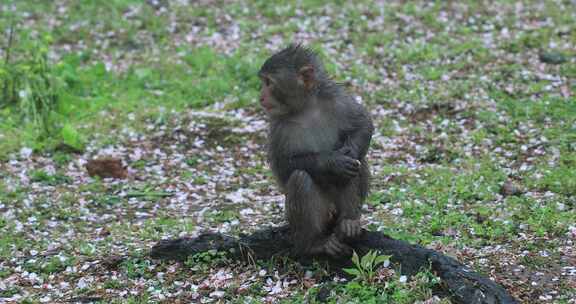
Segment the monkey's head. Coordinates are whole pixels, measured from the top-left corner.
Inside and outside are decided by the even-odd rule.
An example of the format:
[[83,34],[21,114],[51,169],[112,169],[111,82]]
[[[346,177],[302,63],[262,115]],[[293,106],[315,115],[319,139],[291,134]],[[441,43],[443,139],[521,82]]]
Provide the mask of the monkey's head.
[[325,77],[325,72],[322,64],[316,53],[311,50],[298,45],[293,44],[267,59],[261,68],[258,74],[261,81],[261,90],[260,103],[267,113],[271,116],[281,116],[287,114],[294,113],[304,109],[312,96],[316,93],[319,84]]

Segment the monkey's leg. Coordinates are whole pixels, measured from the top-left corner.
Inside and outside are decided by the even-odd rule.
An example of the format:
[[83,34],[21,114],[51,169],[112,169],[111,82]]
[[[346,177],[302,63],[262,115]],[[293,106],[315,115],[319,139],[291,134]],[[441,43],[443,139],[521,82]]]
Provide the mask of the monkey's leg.
[[337,224],[335,232],[338,237],[343,240],[358,237],[361,232],[361,225],[360,221],[362,205],[368,193],[369,173],[369,169],[366,162],[362,160],[362,164],[359,175],[355,178],[351,179],[349,183],[342,187],[337,188],[332,194],[336,205],[338,216]]
[[350,183],[340,190],[338,196],[335,200],[338,211],[338,218],[336,222],[336,226],[335,233],[339,239],[344,240],[354,238],[360,235],[361,232],[360,213],[362,201],[358,193],[357,185]]
[[291,174],[286,186],[286,214],[291,230],[296,253],[302,255],[312,255],[327,254],[333,256],[349,255],[351,251],[350,247],[344,244],[330,231],[333,224],[336,211],[334,205],[314,182],[308,172],[297,170]]

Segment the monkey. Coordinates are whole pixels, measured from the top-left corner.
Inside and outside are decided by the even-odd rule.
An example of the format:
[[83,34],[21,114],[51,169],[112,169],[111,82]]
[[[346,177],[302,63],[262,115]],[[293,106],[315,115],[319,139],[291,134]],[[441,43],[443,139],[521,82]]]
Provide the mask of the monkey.
[[261,82],[260,103],[267,115],[269,126],[267,159],[279,187],[285,196],[285,214],[290,230],[294,252],[300,256],[311,256],[326,255],[337,258],[351,255],[353,249],[346,243],[361,235],[361,207],[368,193],[370,172],[366,157],[374,130],[373,123],[367,110],[350,96],[341,85],[335,82],[329,77],[321,60],[316,52],[299,44],[293,44],[274,54],[264,62],[258,73]]

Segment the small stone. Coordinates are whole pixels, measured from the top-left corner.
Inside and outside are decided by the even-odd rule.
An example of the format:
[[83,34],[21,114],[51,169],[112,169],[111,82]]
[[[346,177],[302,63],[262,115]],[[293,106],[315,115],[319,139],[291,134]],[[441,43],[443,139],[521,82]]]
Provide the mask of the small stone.
[[545,63],[552,64],[561,64],[567,62],[568,60],[567,56],[560,52],[556,51],[544,51],[539,54],[539,57],[540,61]]
[[118,268],[121,262],[125,261],[125,257],[121,256],[111,256],[102,260],[102,265],[108,269],[110,270],[114,270]]
[[225,294],[225,292],[223,291],[217,290],[210,293],[210,297],[215,298],[223,298]]
[[522,194],[523,192],[522,188],[517,184],[511,180],[507,180],[502,186],[500,190],[500,194],[504,196],[516,196]]
[[32,148],[24,147],[20,149],[20,156],[24,159],[29,159],[33,152]]
[[399,278],[399,282],[402,283],[406,283],[407,281],[407,276],[403,275]]
[[118,178],[122,179],[127,177],[127,170],[123,167],[121,159],[111,158],[103,158],[101,159],[94,159],[89,161],[85,166],[88,172],[91,177],[98,176],[102,178]]

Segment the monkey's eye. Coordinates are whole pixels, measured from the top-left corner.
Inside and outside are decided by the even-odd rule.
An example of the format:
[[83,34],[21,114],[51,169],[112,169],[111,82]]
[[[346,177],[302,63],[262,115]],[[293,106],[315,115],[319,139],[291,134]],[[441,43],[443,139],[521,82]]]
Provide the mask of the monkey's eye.
[[263,79],[264,85],[267,87],[269,87],[272,83],[270,79],[271,78],[266,77],[264,78]]

